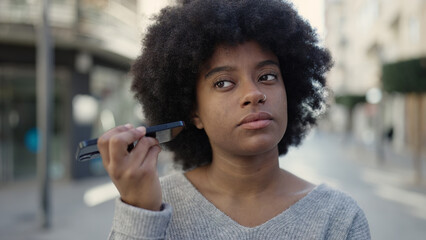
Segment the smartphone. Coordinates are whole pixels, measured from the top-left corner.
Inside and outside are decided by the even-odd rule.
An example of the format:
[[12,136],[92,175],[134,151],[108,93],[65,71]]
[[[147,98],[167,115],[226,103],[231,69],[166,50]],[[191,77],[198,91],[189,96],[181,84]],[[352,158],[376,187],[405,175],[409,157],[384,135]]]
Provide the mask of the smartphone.
[[[146,135],[144,136],[152,137],[156,138],[160,143],[164,143],[170,141],[176,137],[182,130],[185,125],[183,121],[174,122],[148,127],[146,129]],[[97,147],[97,138],[83,141],[78,144],[76,155],[76,161],[86,161],[94,159],[100,159],[101,156]],[[129,145],[127,150],[130,152],[133,148],[135,146],[136,142]]]

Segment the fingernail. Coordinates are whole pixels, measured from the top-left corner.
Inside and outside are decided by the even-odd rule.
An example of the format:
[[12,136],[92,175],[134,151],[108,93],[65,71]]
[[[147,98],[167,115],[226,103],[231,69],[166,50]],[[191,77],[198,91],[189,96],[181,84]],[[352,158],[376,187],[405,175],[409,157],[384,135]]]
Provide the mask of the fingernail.
[[135,129],[137,130],[144,134],[146,133],[146,128],[142,126],[138,127]]
[[132,128],[132,124],[128,123],[124,125],[126,128]]
[[163,150],[161,146],[159,145],[154,145],[156,146],[152,146],[158,148],[158,151],[161,152]]

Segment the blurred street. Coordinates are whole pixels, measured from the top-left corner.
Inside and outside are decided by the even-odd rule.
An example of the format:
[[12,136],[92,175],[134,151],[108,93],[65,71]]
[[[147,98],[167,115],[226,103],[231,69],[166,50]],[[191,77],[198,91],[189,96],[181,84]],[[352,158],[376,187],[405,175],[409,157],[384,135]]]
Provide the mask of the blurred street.
[[[384,167],[378,167],[374,158],[374,154],[360,145],[348,140],[343,140],[341,136],[323,132],[315,132],[308,137],[303,146],[297,149],[292,149],[288,155],[280,160],[281,166],[304,178],[317,184],[323,182],[348,193],[356,199],[365,212],[370,224],[372,239],[381,240],[397,239],[418,240],[423,239],[426,234],[426,186],[421,184],[413,184],[413,174],[408,162],[407,168],[400,167],[396,168],[389,164]],[[115,190],[107,177],[83,180],[55,182],[52,187],[52,226],[50,230],[41,230],[37,217],[38,188],[36,182],[16,183],[0,188],[0,239],[8,240],[37,239],[106,239],[112,222],[114,205],[112,200],[116,195]],[[403,162],[410,159],[398,159]]]
[[[54,0],[0,0],[0,240],[106,239],[112,224],[114,201],[118,194],[99,161],[75,162],[74,157],[75,149],[82,140],[97,137],[113,127],[128,123],[138,126],[146,123],[143,108],[129,92],[133,78],[128,74],[132,64],[140,53],[142,39],[152,21],[152,16],[175,1],[163,0],[104,0],[94,1]],[[330,0],[318,1],[290,0],[301,15],[311,23],[320,40],[319,44],[329,50],[335,64],[326,77],[330,104],[322,131],[314,131],[299,148],[292,150],[280,160],[280,166],[315,184],[326,183],[349,194],[356,199],[365,212],[370,224],[372,239],[426,239],[426,97],[426,1],[376,0]],[[35,175],[48,171],[53,180],[51,186],[51,229],[45,230],[41,227],[40,184]],[[160,176],[171,170],[170,155],[162,152],[159,165]],[[39,139],[46,139],[46,145]]]
[[391,163],[379,167],[374,153],[360,144],[350,140],[345,140],[342,135],[334,135],[322,132],[317,132],[309,137],[300,148],[292,151],[280,161],[281,167],[291,171],[301,177],[317,184],[324,182],[352,196],[358,203],[364,211],[369,221],[372,239],[382,240],[397,239],[417,240],[424,239],[426,235],[426,184],[414,184],[415,174],[412,168],[412,159],[396,159],[391,154],[386,161]]
[[50,230],[42,230],[38,217],[39,201],[37,182],[20,183],[0,189],[0,239],[9,240],[34,240],[49,239],[53,240],[66,239],[106,239],[112,222],[114,205],[112,200],[92,207],[86,205],[83,198],[85,192],[89,189],[109,182],[109,178],[96,178],[92,179],[73,182],[58,182],[53,184],[52,189],[52,225]]

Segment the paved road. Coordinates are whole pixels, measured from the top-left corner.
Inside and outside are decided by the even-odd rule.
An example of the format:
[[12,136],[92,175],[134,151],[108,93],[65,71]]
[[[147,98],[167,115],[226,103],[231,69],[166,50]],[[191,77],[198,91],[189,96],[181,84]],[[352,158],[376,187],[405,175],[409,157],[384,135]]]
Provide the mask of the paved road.
[[[280,159],[281,166],[306,179],[315,183],[325,182],[352,195],[364,210],[369,221],[373,239],[381,240],[404,239],[412,240],[425,239],[426,233],[426,187],[411,184],[412,172],[386,167],[386,169],[376,167],[371,153],[363,150],[362,146],[346,143],[337,136],[323,133],[310,135],[301,148],[292,149],[287,156]],[[48,230],[40,230],[37,216],[37,183],[22,183],[0,188],[0,239],[4,240],[41,239],[51,240],[82,239],[106,239],[112,222],[113,214],[113,199],[117,194],[108,178],[97,178],[88,180],[69,182],[55,182],[52,187],[52,228]]]

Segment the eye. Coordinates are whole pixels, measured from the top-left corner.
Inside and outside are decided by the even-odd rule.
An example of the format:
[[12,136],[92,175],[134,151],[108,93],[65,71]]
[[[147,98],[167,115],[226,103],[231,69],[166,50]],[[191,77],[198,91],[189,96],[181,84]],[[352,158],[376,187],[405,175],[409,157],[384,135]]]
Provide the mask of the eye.
[[226,80],[220,80],[214,83],[214,87],[217,88],[221,89],[231,87],[233,84],[233,82]]
[[277,75],[275,74],[270,73],[272,74],[267,74],[260,76],[259,80],[260,82],[269,81],[275,80],[277,79]]

